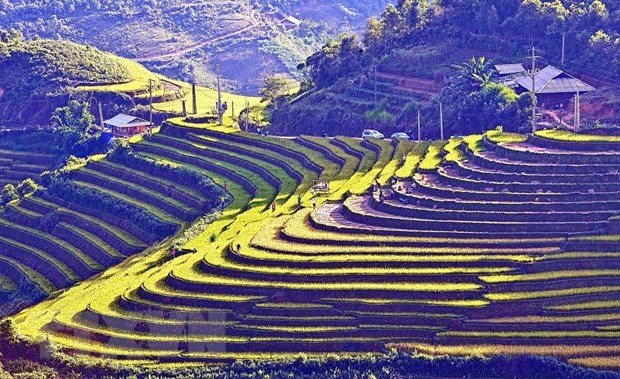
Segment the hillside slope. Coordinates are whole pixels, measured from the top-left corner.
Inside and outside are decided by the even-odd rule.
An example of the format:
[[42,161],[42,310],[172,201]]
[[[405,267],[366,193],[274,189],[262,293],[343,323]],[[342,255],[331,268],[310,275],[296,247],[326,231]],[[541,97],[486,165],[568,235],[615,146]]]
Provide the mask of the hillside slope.
[[[124,263],[104,278],[98,278],[18,314],[13,318],[20,332],[34,339],[43,334],[75,354],[135,361],[228,361],[241,358],[260,359],[332,352],[378,352],[391,342],[399,348],[467,355],[474,351],[509,354],[535,353],[556,356],[578,364],[603,367],[620,367],[618,341],[618,223],[614,217],[620,210],[619,139],[548,133],[526,136],[496,132],[417,145],[404,141],[395,146],[386,141],[364,141],[346,137],[288,139],[256,136],[225,129],[189,129],[168,124],[152,139],[131,146],[135,154],[175,162],[205,173],[228,189],[235,199],[221,216],[199,235],[182,241],[197,253],[168,259],[167,246],[137,261]],[[328,190],[313,206],[313,184],[328,181]],[[377,180],[382,192],[371,189]],[[401,179],[390,185],[393,176]]]
[[[36,35],[47,38],[63,38],[82,43],[89,43],[101,49],[144,62],[148,67],[174,78],[208,84],[214,83],[214,65],[219,63],[223,66],[222,74],[231,88],[242,88],[249,94],[256,94],[262,73],[296,73],[295,67],[315,48],[343,30],[358,30],[369,16],[378,12],[387,4],[387,0],[376,0],[360,3],[348,0],[320,2],[303,0],[286,2],[270,0],[255,2],[247,0],[154,1],[148,2],[133,0],[118,2],[104,2],[88,0],[77,2],[0,2],[0,26],[20,29],[29,39]],[[280,26],[280,21],[289,14],[305,21],[299,28],[288,30]]]
[[[598,111],[602,122],[619,122],[620,110],[617,95],[620,91],[620,10],[618,2],[606,0],[578,3],[570,1],[542,2],[523,0],[487,0],[475,2],[456,0],[434,2],[422,0],[401,2],[396,6],[388,5],[380,18],[369,23],[363,39],[351,35],[331,42],[307,59],[305,64],[306,80],[302,86],[303,92],[273,112],[273,133],[321,135],[323,131],[359,136],[364,128],[379,129],[385,134],[417,128],[417,110],[422,110],[422,138],[439,138],[439,103],[443,103],[443,118],[446,135],[478,133],[500,125],[516,130],[524,125],[531,99],[527,95],[522,99],[505,88],[494,86],[492,64],[519,63],[531,69],[531,47],[536,47],[537,68],[553,65],[599,88],[598,96],[593,96],[592,104],[607,103],[605,111]],[[591,117],[586,111],[592,107],[587,98],[583,103],[585,119],[593,123],[598,118],[596,113]],[[562,38],[566,41],[565,58],[562,59]]]
[[[149,83],[153,85],[154,121],[158,123],[166,116],[182,114],[182,101],[186,101],[188,112],[192,112],[193,97],[190,84],[169,79],[162,75],[153,73],[137,62],[108,53],[88,45],[82,45],[63,40],[25,40],[19,35],[0,30],[0,127],[20,128],[49,125],[52,112],[58,107],[66,106],[70,98],[91,102],[91,113],[97,116],[97,124],[100,123],[97,105],[101,101],[104,119],[109,118],[120,112],[137,111],[146,118],[144,106],[148,105]],[[217,97],[217,91],[197,86],[197,112],[203,115],[212,113]],[[238,114],[247,99],[252,106],[258,102],[257,98],[247,98],[222,92],[222,100],[230,105],[236,101]],[[226,119],[232,115],[232,106],[225,114]]]

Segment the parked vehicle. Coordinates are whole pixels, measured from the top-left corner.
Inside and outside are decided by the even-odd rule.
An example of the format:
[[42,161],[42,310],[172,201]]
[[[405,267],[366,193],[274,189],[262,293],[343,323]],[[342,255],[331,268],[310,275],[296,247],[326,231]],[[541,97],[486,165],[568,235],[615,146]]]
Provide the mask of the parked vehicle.
[[378,131],[376,130],[371,129],[367,129],[363,131],[362,136],[363,139],[372,138],[384,139],[384,135]]
[[403,132],[396,132],[391,135],[391,139],[394,140],[408,140],[410,139],[409,135]]

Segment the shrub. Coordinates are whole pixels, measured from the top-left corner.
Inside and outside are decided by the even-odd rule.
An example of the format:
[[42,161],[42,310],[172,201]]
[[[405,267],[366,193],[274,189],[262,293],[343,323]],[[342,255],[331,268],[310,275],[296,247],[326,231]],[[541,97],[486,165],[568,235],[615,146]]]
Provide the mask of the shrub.
[[137,170],[143,171],[149,174],[165,178],[199,190],[206,196],[208,201],[207,206],[209,208],[219,205],[219,199],[228,195],[222,188],[218,186],[208,177],[195,170],[183,166],[179,166],[134,154],[129,146],[125,145],[119,145],[109,156],[110,161],[118,163]]
[[19,195],[14,185],[12,184],[6,184],[3,188],[1,194],[1,200],[2,204],[6,204],[10,202],[19,198]]
[[24,196],[31,193],[35,192],[38,188],[36,183],[35,183],[33,179],[29,178],[28,178],[24,180],[17,186],[16,190],[19,195],[23,197]]
[[52,195],[68,201],[70,201],[82,206],[92,208],[112,215],[124,220],[128,220],[143,230],[156,236],[161,237],[167,236],[175,233],[176,227],[174,224],[166,223],[145,210],[134,205],[125,202],[115,197],[94,189],[80,186],[64,178],[60,178],[53,181],[48,190]]

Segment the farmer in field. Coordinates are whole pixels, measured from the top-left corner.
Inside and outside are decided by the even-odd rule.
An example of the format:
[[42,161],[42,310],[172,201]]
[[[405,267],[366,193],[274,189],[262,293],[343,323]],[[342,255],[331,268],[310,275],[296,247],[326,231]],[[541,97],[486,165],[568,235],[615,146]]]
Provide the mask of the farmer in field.
[[276,207],[276,201],[274,200],[271,205],[271,208],[272,214],[275,213]]
[[301,209],[302,205],[302,199],[301,195],[298,195],[297,200],[297,205],[298,209]]
[[171,260],[175,259],[176,255],[176,248],[173,246],[171,246],[170,251]]
[[313,209],[316,209],[317,201],[316,196],[312,198],[312,203]]

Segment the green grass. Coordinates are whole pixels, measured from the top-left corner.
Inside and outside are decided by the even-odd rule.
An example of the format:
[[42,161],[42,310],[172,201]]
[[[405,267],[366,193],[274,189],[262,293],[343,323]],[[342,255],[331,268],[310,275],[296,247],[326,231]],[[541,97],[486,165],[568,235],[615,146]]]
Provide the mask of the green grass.
[[0,274],[0,290],[7,291],[13,291],[17,290],[17,287],[13,280],[2,274]]
[[485,135],[489,141],[496,143],[507,143],[526,142],[527,136],[519,134],[513,133],[506,133],[496,130],[487,131]]
[[568,142],[620,142],[620,136],[607,136],[597,135],[577,134],[572,132],[560,130],[543,130],[535,132],[535,135],[541,137],[554,140]]
[[485,298],[492,301],[509,301],[526,300],[550,298],[562,297],[580,295],[585,295],[616,292],[620,290],[620,286],[604,286],[600,287],[593,287],[573,288],[558,290],[547,290],[524,292],[514,292],[492,293],[484,295]]
[[[534,315],[510,317],[501,317],[486,319],[478,319],[474,321],[477,323],[502,324],[537,324],[550,323],[559,325],[563,324],[592,322],[607,322],[620,320],[620,314],[614,313],[607,313],[605,314],[597,314],[562,316],[544,316]],[[619,324],[614,326],[598,328],[605,329],[609,328],[611,330],[620,329]]]
[[[209,147],[191,142],[188,147],[196,148],[220,153],[233,158],[237,158],[263,168],[277,178],[282,184],[280,191],[275,199],[277,205],[285,208],[290,212],[297,208],[297,199],[292,195],[295,195],[300,184],[281,168],[270,163],[268,163],[260,159],[230,151],[220,148]],[[304,186],[299,193],[302,196],[305,191],[309,190],[311,185],[309,180],[306,180]],[[168,139],[183,143],[183,140],[177,138],[167,137],[165,138]]]
[[141,200],[134,199],[123,194],[109,189],[100,185],[79,181],[74,181],[74,183],[80,186],[99,191],[110,196],[112,196],[119,200],[143,209],[150,213],[155,217],[165,222],[180,225],[183,223],[178,218],[163,210]]
[[35,284],[41,288],[46,294],[50,294],[56,291],[57,289],[45,276],[29,267],[21,262],[14,259],[6,256],[0,255],[0,260],[7,262],[18,268],[19,270],[25,274],[29,281]]
[[[385,186],[389,184],[391,178],[395,176],[398,177],[397,173],[406,163],[408,154],[416,147],[416,142],[407,140],[399,140],[396,148],[394,152],[393,157],[384,168],[379,175],[378,180],[381,186]],[[402,158],[403,154],[405,157],[405,161],[403,162]]]
[[409,179],[412,177],[418,166],[426,154],[432,142],[425,142],[427,141],[416,144],[415,146],[407,155],[405,162],[395,173],[396,177],[400,179]]
[[599,277],[603,276],[606,277],[618,276],[620,273],[618,270],[575,270],[573,271],[549,271],[531,274],[509,275],[480,276],[480,279],[485,282],[490,284],[518,282],[539,281],[565,279]]
[[[68,267],[68,266],[46,252],[28,245],[10,239],[6,237],[0,237],[0,241],[14,247],[29,251],[38,256],[49,263],[50,265],[54,266],[67,277],[69,281],[76,282],[80,280],[76,273]],[[6,251],[8,252],[3,252],[3,256],[13,260],[15,253],[12,251]]]
[[41,232],[41,231],[19,225],[0,219],[0,223],[12,228],[20,230],[30,234],[35,235],[67,250],[74,255],[88,266],[93,269],[98,271],[103,270],[103,267],[91,258],[78,249],[66,242],[49,234]]
[[442,153],[443,155],[443,150],[448,143],[448,141],[435,141],[429,146],[427,151],[424,157],[418,166],[420,170],[433,170],[439,167],[443,160]]
[[127,70],[131,79],[130,81],[114,84],[97,85],[89,86],[77,87],[77,91],[113,92],[135,92],[148,90],[149,86],[149,79],[154,80],[154,86],[160,85],[160,80],[158,76],[150,71],[140,64],[132,60],[115,56],[109,54],[109,56],[115,60]]
[[[378,140],[372,139],[367,142],[380,147],[380,153],[371,169],[351,188],[351,193],[356,194],[362,194],[367,192],[373,185],[375,181],[384,170],[385,167],[392,161],[399,161],[399,157],[394,156],[395,149],[389,141],[385,140]],[[363,165],[366,162],[362,162]],[[389,181],[389,178],[385,179]]]
[[110,256],[119,258],[123,258],[125,257],[115,249],[106,243],[105,241],[90,233],[73,225],[63,222],[57,224],[70,230],[90,241],[95,245],[102,249]]
[[93,217],[65,208],[59,207],[55,204],[42,199],[37,197],[32,196],[28,198],[33,201],[49,207],[54,208],[57,213],[64,213],[69,214],[88,221],[92,223],[100,226],[104,228],[118,237],[126,243],[131,246],[141,247],[146,248],[146,246],[140,241],[125,231],[112,225],[108,224],[103,221]]
[[448,142],[444,148],[444,151],[448,154],[443,158],[448,162],[461,161],[465,159],[465,156],[461,148],[463,140],[459,138],[452,137]]
[[620,300],[610,300],[606,301],[589,301],[577,303],[571,303],[563,305],[553,305],[545,307],[545,309],[556,311],[579,311],[590,310],[613,309],[620,308]]
[[303,282],[296,283],[277,281],[247,280],[246,279],[230,277],[222,277],[195,270],[185,265],[174,270],[175,274],[180,277],[203,284],[207,285],[211,284],[216,285],[221,284],[229,286],[255,288],[277,288],[307,290],[324,290],[328,291],[339,290],[348,290],[405,291],[434,293],[449,292],[468,292],[477,291],[483,288],[479,285],[474,283],[427,282],[391,282],[385,283],[363,282],[329,282],[325,283]]
[[[191,84],[175,80],[172,80],[161,76],[159,77],[180,86],[187,95],[183,98],[163,103],[158,103],[154,104],[154,109],[158,111],[169,113],[176,113],[181,114],[182,110],[182,103],[185,99],[188,113],[192,111],[193,97],[192,95]],[[251,107],[262,107],[261,101],[261,97],[249,97],[222,92],[222,102],[228,102],[228,110],[224,113],[225,119],[225,125],[232,126],[232,103],[234,103],[235,113],[234,117],[238,117],[240,111],[245,108],[246,100],[248,101]],[[215,107],[217,100],[217,90],[199,86],[196,87],[196,95],[198,115],[210,113]]]
[[101,184],[107,181],[136,190],[140,192],[162,200],[174,207],[189,212],[193,212],[192,208],[186,204],[169,196],[162,196],[162,194],[157,191],[142,185],[136,184],[129,180],[107,174],[87,168],[80,170],[90,176],[99,179]]
[[439,337],[450,337],[461,338],[465,337],[486,338],[540,338],[544,339],[571,338],[604,338],[615,339],[620,337],[620,332],[612,331],[607,332],[590,330],[564,331],[556,331],[546,330],[544,331],[467,331],[450,331],[437,333]]
[[131,168],[122,164],[116,163],[108,160],[104,160],[99,162],[101,165],[109,167],[114,168],[123,172],[126,172],[137,177],[156,182],[160,184],[172,187],[176,190],[193,197],[198,200],[205,200],[205,194],[198,190],[186,185],[182,185],[177,182],[163,178],[163,177],[151,174]]
[[480,134],[476,134],[478,135],[471,135],[464,138],[463,141],[472,152],[478,152],[484,150],[483,143],[483,139],[484,135]]

